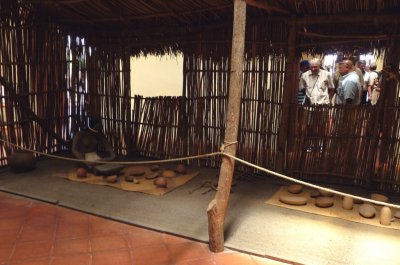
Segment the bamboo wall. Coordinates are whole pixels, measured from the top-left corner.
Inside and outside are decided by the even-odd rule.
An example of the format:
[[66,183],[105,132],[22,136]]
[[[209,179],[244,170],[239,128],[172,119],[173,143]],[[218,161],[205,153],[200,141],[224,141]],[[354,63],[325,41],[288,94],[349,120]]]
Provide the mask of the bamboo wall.
[[[135,102],[137,114],[134,114],[134,127],[138,130],[137,154],[148,156],[163,157],[172,157],[187,156],[215,152],[219,150],[224,140],[226,111],[228,94],[230,53],[230,32],[219,32],[219,39],[212,41],[216,34],[211,33],[202,35],[194,45],[184,47],[184,89],[182,98],[136,98]],[[275,44],[281,44],[285,37],[284,25],[274,25],[268,24],[255,24],[250,27],[252,33],[247,37],[246,46],[246,63],[244,67],[244,82],[242,92],[241,115],[238,144],[238,152],[241,158],[268,168],[275,168],[276,141],[282,100],[285,63],[285,57],[282,53],[281,46],[273,47],[269,40],[273,39]],[[210,166],[219,166],[220,159],[211,158],[203,160],[200,164]],[[244,167],[238,164],[239,169]]]
[[[0,28],[0,81],[2,85],[0,119],[1,137],[20,146],[44,152],[55,152],[63,149],[63,140],[70,136],[69,126],[70,122],[67,109],[70,103],[66,92],[67,88],[65,80],[66,72],[66,62],[64,35],[61,29],[50,25],[48,31],[42,30],[41,25],[20,15],[20,6],[16,5],[7,6],[7,2],[1,2],[2,12],[9,9],[10,13],[2,13]],[[6,157],[14,148],[2,145],[0,156],[0,165],[6,164]]]
[[[105,44],[108,50],[88,47],[82,38],[64,31],[50,22],[40,20],[36,20],[34,16],[21,16],[22,10],[29,14],[29,7],[23,6],[20,2],[0,1],[2,13],[0,24],[0,68],[1,96],[0,120],[1,138],[19,146],[46,153],[53,153],[63,151],[69,151],[71,140],[75,132],[85,127],[87,122],[87,115],[93,115],[102,118],[105,132],[118,153],[125,154],[130,150],[132,130],[131,123],[130,85],[130,56],[122,46],[115,43]],[[7,165],[7,156],[16,148],[2,144],[0,151],[0,165]]]

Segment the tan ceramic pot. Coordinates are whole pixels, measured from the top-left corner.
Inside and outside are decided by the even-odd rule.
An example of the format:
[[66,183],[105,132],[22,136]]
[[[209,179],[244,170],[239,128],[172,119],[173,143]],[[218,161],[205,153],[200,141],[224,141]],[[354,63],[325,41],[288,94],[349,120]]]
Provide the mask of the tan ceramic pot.
[[345,196],[343,199],[342,206],[343,209],[347,210],[351,210],[353,209],[353,205],[354,201],[352,197]]

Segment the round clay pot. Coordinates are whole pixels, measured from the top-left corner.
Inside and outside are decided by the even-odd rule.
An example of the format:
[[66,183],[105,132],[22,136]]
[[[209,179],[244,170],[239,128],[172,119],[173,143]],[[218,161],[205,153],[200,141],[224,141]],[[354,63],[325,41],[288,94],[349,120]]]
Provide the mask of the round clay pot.
[[319,191],[321,195],[321,196],[328,197],[332,197],[334,194],[331,192],[325,190],[319,189]]
[[318,207],[322,208],[326,208],[330,207],[334,205],[334,201],[332,197],[318,197],[315,201],[315,205]]
[[359,213],[362,217],[369,218],[373,218],[375,216],[376,212],[376,210],[373,205],[372,205],[368,203],[363,203],[359,208]]
[[371,199],[374,200],[382,202],[388,202],[389,200],[390,199],[386,196],[382,194],[374,193],[372,194],[371,195]]
[[81,167],[76,170],[76,174],[78,178],[85,178],[87,175],[87,170],[85,168]]
[[316,198],[321,196],[321,194],[319,190],[312,190],[310,193],[310,197],[312,198]]
[[133,169],[135,170],[131,170],[129,173],[133,176],[141,176],[145,174],[145,171],[140,169]]
[[35,167],[36,161],[34,156],[32,152],[27,151],[23,150],[16,150],[18,151],[14,151],[14,153],[8,157],[8,163],[10,167],[11,170],[15,172],[26,172],[34,169]]
[[288,186],[287,190],[289,190],[287,191],[293,194],[297,194],[302,192],[303,188],[303,186],[298,184],[295,184]]
[[134,176],[132,175],[127,175],[124,177],[126,182],[133,182],[134,180]]
[[154,172],[150,174],[145,177],[147,179],[154,179],[158,177],[158,172]]
[[105,179],[107,183],[116,183],[118,179],[117,175],[110,175],[112,176],[107,176]]
[[172,170],[164,170],[161,174],[160,176],[167,178],[173,178],[177,176],[176,172]]
[[155,185],[160,188],[166,188],[168,183],[167,184],[167,179],[164,177],[157,177],[154,181],[154,185]]
[[186,169],[186,165],[182,163],[181,163],[177,165],[175,171],[180,174],[185,174],[187,172]]
[[281,196],[279,199],[280,202],[290,205],[294,205],[298,206],[307,204],[307,198],[299,196],[298,197],[294,196]]

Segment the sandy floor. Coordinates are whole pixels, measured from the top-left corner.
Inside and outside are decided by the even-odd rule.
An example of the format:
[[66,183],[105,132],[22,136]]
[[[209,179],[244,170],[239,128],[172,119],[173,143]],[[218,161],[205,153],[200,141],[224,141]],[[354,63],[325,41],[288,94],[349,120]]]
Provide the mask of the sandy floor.
[[[237,180],[237,184],[230,198],[228,215],[226,219],[225,243],[227,247],[298,263],[310,264],[400,264],[400,231],[391,229],[356,223],[336,218],[307,213],[266,204],[265,201],[280,187],[275,180],[254,178],[249,181]],[[163,196],[156,196],[119,190],[112,188],[68,181],[63,176],[74,167],[73,163],[53,159],[40,161],[35,170],[27,173],[16,174],[4,169],[0,175],[0,189],[6,191],[39,199],[118,220],[208,242],[207,216],[206,212],[207,206],[215,194],[206,187],[198,189],[205,181],[214,181],[217,173],[217,169],[198,168],[200,174],[185,185]]]

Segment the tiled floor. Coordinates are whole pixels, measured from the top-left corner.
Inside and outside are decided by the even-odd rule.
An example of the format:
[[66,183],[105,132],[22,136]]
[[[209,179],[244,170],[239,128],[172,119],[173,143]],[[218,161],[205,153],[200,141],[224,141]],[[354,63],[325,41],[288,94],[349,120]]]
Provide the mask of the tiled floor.
[[206,244],[117,222],[50,204],[40,202],[6,193],[0,192],[0,264],[5,265],[121,265],[129,264],[134,265],[202,265],[216,264],[237,265],[247,265],[284,264],[276,261],[228,250],[217,254],[210,252]]

